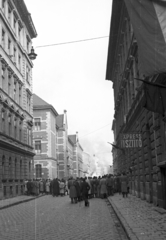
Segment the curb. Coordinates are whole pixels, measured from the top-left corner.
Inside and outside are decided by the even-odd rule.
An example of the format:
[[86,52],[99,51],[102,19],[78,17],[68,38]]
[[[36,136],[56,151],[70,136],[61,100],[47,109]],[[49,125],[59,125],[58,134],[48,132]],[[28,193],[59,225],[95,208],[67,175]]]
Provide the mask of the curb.
[[27,199],[21,200],[17,202],[11,203],[5,206],[0,207],[0,211],[1,210],[17,205],[18,205],[22,203],[28,202],[34,200],[43,196],[46,196],[44,195],[40,195],[40,196],[29,198],[31,199]]
[[122,215],[116,206],[111,199],[111,197],[109,198],[107,198],[113,209],[115,213],[123,228],[127,236],[130,240],[139,240],[139,239],[132,230],[131,228],[126,221],[126,220]]

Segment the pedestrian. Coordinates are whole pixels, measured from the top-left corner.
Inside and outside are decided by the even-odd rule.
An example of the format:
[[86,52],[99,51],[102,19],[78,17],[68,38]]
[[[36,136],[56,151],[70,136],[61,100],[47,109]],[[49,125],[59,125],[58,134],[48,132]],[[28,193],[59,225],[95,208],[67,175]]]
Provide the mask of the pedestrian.
[[109,175],[107,179],[107,186],[108,192],[108,196],[113,196],[113,179],[111,175]]
[[26,178],[24,181],[24,194],[27,195],[28,195],[28,187],[27,189],[28,180]]
[[91,186],[90,177],[86,178],[88,177],[85,177],[85,181],[89,184],[90,187],[88,193],[88,198],[91,198]]
[[126,175],[124,171],[123,174],[121,176],[121,190],[123,197],[123,198],[128,196],[128,192],[127,188],[128,184],[128,180]]
[[42,179],[39,181],[39,192],[42,194],[44,194],[44,183]]
[[81,198],[81,193],[80,189],[79,178],[77,178],[75,182],[75,184],[77,195],[77,201],[80,202]]
[[86,178],[83,178],[83,181],[81,187],[81,191],[82,197],[85,203],[85,206],[89,206],[88,195],[89,189],[90,191],[90,186],[86,180]]
[[70,192],[69,196],[71,199],[71,203],[77,203],[77,194],[75,180],[74,181],[73,177],[70,177],[69,181],[68,182],[68,188]]
[[106,178],[104,175],[100,181],[99,187],[100,189],[100,195],[102,199],[107,197],[107,191]]
[[50,183],[49,179],[47,179],[46,184],[46,194],[50,194]]
[[61,180],[59,184],[60,194],[60,196],[64,196],[65,194],[65,184],[63,180]]
[[51,183],[52,187],[52,195],[54,198],[54,196],[58,197],[59,195],[59,182],[57,178],[55,180],[55,177],[52,181],[52,185]]

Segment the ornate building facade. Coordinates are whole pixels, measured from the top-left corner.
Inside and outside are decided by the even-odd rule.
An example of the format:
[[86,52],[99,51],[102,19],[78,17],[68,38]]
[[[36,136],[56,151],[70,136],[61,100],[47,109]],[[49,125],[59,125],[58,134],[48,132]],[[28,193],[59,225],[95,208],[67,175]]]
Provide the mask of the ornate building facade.
[[[129,178],[130,184],[130,190],[132,194],[155,204],[156,205],[166,208],[166,126],[165,119],[161,114],[150,111],[144,108],[145,102],[144,84],[135,78],[144,79],[144,76],[140,73],[138,63],[138,48],[137,39],[124,1],[113,0],[108,53],[106,79],[112,81],[114,93],[114,109],[115,113],[112,128],[114,132],[114,143],[117,147],[113,148],[113,156],[114,174],[120,174],[125,171]],[[121,144],[122,136],[126,136],[130,140],[130,134],[140,134],[140,146],[128,145],[124,148]],[[148,78],[149,81],[166,85],[166,78],[164,74],[157,74]],[[137,137],[136,135],[131,136]]]
[[33,157],[34,155],[32,141],[33,112],[32,95],[32,70],[33,64],[29,56],[32,44],[31,39],[35,38],[37,35],[32,19],[25,5],[24,1],[8,0],[0,0],[0,199],[21,194],[23,191],[23,180],[26,178],[32,178],[33,168]]

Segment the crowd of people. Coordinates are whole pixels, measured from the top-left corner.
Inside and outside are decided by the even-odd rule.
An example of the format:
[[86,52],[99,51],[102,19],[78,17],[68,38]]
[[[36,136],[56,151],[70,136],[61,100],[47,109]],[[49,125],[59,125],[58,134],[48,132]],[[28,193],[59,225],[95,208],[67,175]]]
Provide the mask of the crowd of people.
[[52,180],[48,179],[47,180],[41,179],[37,179],[25,181],[25,194],[30,195],[34,195],[36,196],[40,194],[50,194],[54,197],[69,195],[70,199],[71,199],[71,203],[76,203],[81,201],[85,201],[85,206],[89,206],[89,202],[88,199],[93,198],[106,198],[109,196],[113,196],[115,192],[122,193],[123,197],[127,197],[129,192],[129,184],[128,177],[123,172],[123,174],[115,176],[111,174],[106,175],[97,177],[96,176],[92,177],[76,178],[71,177],[67,180],[61,179],[61,180],[57,178]]
[[68,195],[68,191],[66,181],[63,179],[60,180],[56,178],[56,179],[51,180],[49,179],[41,179],[25,180],[24,185],[24,191],[26,195],[32,195],[37,196],[40,194],[52,194],[52,196],[59,196],[59,195],[63,196],[67,193]]

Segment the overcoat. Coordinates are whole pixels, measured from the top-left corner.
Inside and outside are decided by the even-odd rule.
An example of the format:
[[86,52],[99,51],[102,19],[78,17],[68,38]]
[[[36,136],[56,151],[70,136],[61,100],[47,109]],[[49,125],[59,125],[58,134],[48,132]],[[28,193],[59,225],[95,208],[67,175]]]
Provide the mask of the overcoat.
[[100,194],[106,194],[107,192],[106,179],[104,178],[103,177],[100,181],[99,188],[100,186]]
[[59,183],[57,179],[53,179],[52,184],[52,194],[57,196],[58,194],[59,196]]
[[60,190],[60,194],[64,194],[65,192],[65,183],[64,182],[60,182],[59,186]]
[[127,176],[121,176],[121,192],[123,193],[127,193],[127,191],[128,181]]
[[70,198],[74,198],[78,196],[77,195],[75,181],[74,179],[70,179],[68,182],[68,187],[70,191],[69,196]]

